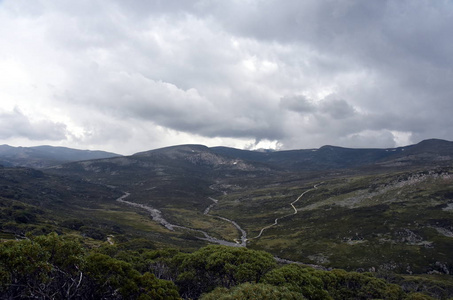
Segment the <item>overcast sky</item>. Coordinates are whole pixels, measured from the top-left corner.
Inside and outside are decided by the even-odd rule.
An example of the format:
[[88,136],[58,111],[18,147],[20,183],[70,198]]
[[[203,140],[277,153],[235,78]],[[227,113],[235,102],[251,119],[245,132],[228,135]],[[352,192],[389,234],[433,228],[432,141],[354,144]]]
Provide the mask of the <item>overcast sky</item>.
[[449,0],[368,0],[273,0],[192,1],[184,0],[78,0],[0,0],[0,144],[27,146],[45,144],[83,149],[98,149],[127,154],[178,144],[194,143],[212,146],[221,145],[239,148],[272,148],[287,149],[316,148],[326,144],[350,147],[393,147],[415,143],[428,138],[453,139],[453,2]]

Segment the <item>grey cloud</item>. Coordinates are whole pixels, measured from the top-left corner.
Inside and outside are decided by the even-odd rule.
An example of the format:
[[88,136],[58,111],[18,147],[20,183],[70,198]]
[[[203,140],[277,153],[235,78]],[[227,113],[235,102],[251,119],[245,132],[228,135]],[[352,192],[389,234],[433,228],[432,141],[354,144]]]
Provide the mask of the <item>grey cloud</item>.
[[231,5],[231,2],[224,2],[216,12],[219,19],[224,21],[224,26],[236,34],[249,36],[254,38],[280,41],[286,43],[310,42],[316,45],[333,45],[343,37],[350,36],[350,32],[369,32],[380,19],[384,12],[388,1],[373,2],[351,1],[347,3],[334,1],[299,1],[295,0],[285,1],[284,5],[278,1],[250,1],[239,6]]
[[350,117],[354,115],[355,111],[353,107],[348,103],[344,100],[340,99],[334,99],[325,99],[321,104],[321,111],[336,119],[342,119]]
[[286,96],[281,98],[280,102],[280,106],[284,109],[290,110],[296,112],[303,113],[307,113],[314,112],[316,109],[315,105],[306,97],[302,95],[298,95],[296,96]]
[[60,95],[58,98],[72,104],[91,106],[97,110],[101,110],[110,115],[123,119],[133,120],[138,118],[148,122],[182,132],[187,132],[209,137],[264,138],[278,138],[281,134],[278,124],[277,116],[272,117],[266,105],[258,106],[253,105],[250,98],[245,101],[227,99],[232,104],[217,102],[206,98],[194,89],[184,90],[172,84],[153,80],[145,77],[140,74],[130,74],[122,72],[118,74],[108,74],[94,78],[89,78],[90,83],[86,82],[79,82],[70,90],[77,90],[77,94],[69,95]]
[[[440,90],[434,86],[445,83],[441,91],[445,91],[445,86],[452,78],[453,59],[451,55],[453,48],[453,41],[450,37],[453,20],[450,16],[452,11],[451,2],[445,1],[355,1],[345,3],[334,1],[286,1],[284,6],[278,1],[250,2],[239,9],[225,5],[223,14],[218,15],[219,19],[223,19],[225,28],[237,34],[260,40],[274,40],[286,44],[297,44],[308,45],[316,51],[328,57],[367,69],[377,70],[379,76],[384,76],[386,81],[389,77],[405,89],[426,89],[435,94]],[[235,22],[228,22],[237,14],[239,19]],[[430,76],[432,82],[428,83]]]
[[63,123],[58,123],[46,120],[32,121],[17,108],[16,108],[11,112],[6,112],[0,113],[0,138],[4,139],[11,138],[24,137],[33,140],[51,140],[55,141],[64,140],[66,137],[66,127]]
[[[67,113],[72,122],[84,130],[86,141],[104,138],[114,144],[115,133],[105,128],[119,120],[115,130],[123,140],[131,133],[129,125],[144,128],[150,125],[203,138],[231,138],[281,141],[285,147],[318,146],[324,144],[363,145],[367,142],[388,146],[396,139],[395,132],[411,135],[414,140],[432,137],[452,139],[453,121],[449,115],[453,109],[453,71],[453,41],[450,37],[453,22],[451,1],[410,1],[406,0],[362,1],[273,0],[259,1],[105,1],[79,2],[42,0],[30,5],[24,0],[5,1],[13,14],[39,26],[35,43],[54,54],[40,56],[38,51],[34,54],[36,62],[47,58],[45,62],[32,64],[34,73],[30,78],[39,78],[41,70],[51,70],[63,79],[56,84],[50,104]],[[56,122],[27,125],[26,116],[16,114],[21,130],[31,136],[33,128],[48,127],[49,136],[61,137],[65,126]],[[91,112],[102,121],[90,122],[82,112]],[[14,128],[0,130],[4,137],[13,135]],[[49,74],[49,83],[55,83]],[[141,133],[144,140],[149,136]]]
[[350,147],[363,148],[384,148],[382,147],[391,148],[397,146],[395,142],[395,137],[390,131],[386,130],[382,130],[374,132],[368,132],[366,131],[358,133],[355,133],[345,137],[341,137],[339,140],[339,145],[344,144]]
[[[338,120],[354,117],[358,117],[354,108],[349,103],[342,99],[337,99],[334,97],[328,97],[324,99],[318,103],[314,103],[305,97],[305,96],[300,95],[296,96],[286,96],[280,99],[280,107],[286,110],[296,112],[304,116],[313,116],[322,123],[326,123],[326,119],[332,118]],[[323,115],[324,113],[327,117]]]
[[207,1],[188,1],[170,0],[160,1],[162,0],[152,1],[133,0],[127,1],[115,0],[118,6],[137,16],[144,18],[151,16],[149,15],[176,14],[185,14],[190,13],[194,14],[198,13],[202,13],[206,5],[203,4]]

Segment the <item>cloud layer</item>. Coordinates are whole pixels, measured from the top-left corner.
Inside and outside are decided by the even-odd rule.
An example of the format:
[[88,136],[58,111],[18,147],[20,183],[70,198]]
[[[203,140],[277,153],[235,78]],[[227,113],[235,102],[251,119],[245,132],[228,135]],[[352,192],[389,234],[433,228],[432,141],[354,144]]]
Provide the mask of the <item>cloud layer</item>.
[[38,144],[45,143],[81,148],[98,148],[126,154],[174,144],[193,143],[247,147],[311,148],[329,144],[352,147],[392,147],[432,137],[453,140],[453,85],[453,42],[449,36],[453,24],[453,4],[449,1],[358,1],[280,1],[262,0],[240,1],[98,1],[2,0],[0,6],[0,141],[6,143]]

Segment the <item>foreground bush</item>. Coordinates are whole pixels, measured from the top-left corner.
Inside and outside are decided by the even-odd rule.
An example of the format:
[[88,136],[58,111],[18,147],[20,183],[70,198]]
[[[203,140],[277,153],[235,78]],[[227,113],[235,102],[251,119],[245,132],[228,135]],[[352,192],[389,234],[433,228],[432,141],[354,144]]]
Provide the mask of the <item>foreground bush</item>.
[[228,288],[246,282],[259,282],[262,276],[277,265],[271,254],[262,251],[258,251],[245,248],[228,247],[216,245],[210,245],[199,250],[189,254],[179,254],[172,258],[170,262],[173,265],[173,269],[176,273],[175,282],[180,288],[181,296],[189,298],[197,298],[202,294],[210,291],[217,287],[223,287]]
[[[407,290],[413,294],[404,293],[401,286],[392,284],[369,273],[347,272],[343,270],[324,271],[294,264],[278,267],[272,255],[263,251],[215,245],[204,247],[192,253],[183,253],[174,249],[164,249],[156,250],[145,241],[132,242],[128,241],[121,245],[110,245],[106,243],[100,247],[92,249],[83,246],[81,242],[71,237],[52,234],[20,240],[0,243],[0,298],[5,299],[179,299],[242,299],[393,299],[432,299],[424,294],[418,293],[422,290],[420,285]],[[430,288],[438,292],[441,287],[431,282]],[[442,298],[447,298],[449,294],[447,289],[443,289]]]
[[169,281],[157,279],[154,274],[147,273],[141,274],[128,263],[99,253],[88,253],[79,242],[70,240],[59,236],[54,233],[46,236],[41,236],[28,240],[7,242],[0,244],[0,293],[4,298],[13,299],[19,298],[58,299],[160,299],[180,299],[175,285]]
[[403,299],[405,295],[401,288],[395,284],[390,284],[367,273],[347,272],[343,270],[322,271],[311,268],[293,264],[269,271],[261,282],[278,286],[284,286],[293,291],[300,293],[309,299]]
[[283,299],[288,300],[301,300],[306,299],[302,294],[292,291],[285,287],[277,287],[272,285],[266,284],[261,284],[245,283],[238,286],[228,289],[223,287],[217,288],[215,290],[208,294],[203,295],[200,299],[203,300],[239,300],[246,299],[275,300],[279,300]]

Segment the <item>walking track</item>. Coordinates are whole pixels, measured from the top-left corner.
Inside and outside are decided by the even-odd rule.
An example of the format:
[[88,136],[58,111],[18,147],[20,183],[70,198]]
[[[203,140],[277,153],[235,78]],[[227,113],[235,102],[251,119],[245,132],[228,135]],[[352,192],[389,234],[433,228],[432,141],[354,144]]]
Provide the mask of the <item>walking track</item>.
[[229,222],[236,227],[241,234],[241,239],[235,239],[234,242],[227,241],[215,238],[211,236],[206,232],[202,230],[187,227],[170,223],[162,216],[162,212],[159,210],[147,205],[136,203],[125,200],[131,194],[127,192],[116,200],[119,202],[134,207],[147,211],[151,216],[153,220],[159,223],[169,230],[174,231],[176,228],[200,233],[205,237],[199,239],[218,244],[237,247],[246,247],[247,241],[260,238],[264,231],[278,224],[278,221],[284,218],[297,214],[298,211],[294,204],[295,204],[307,193],[316,189],[321,183],[315,185],[310,189],[299,195],[297,199],[290,203],[290,205],[295,212],[275,219],[273,224],[263,227],[257,236],[247,239],[247,232],[239,226],[235,221],[222,217],[209,214],[210,210],[217,204],[219,200],[210,197],[209,199],[214,202],[205,209],[204,214]]

